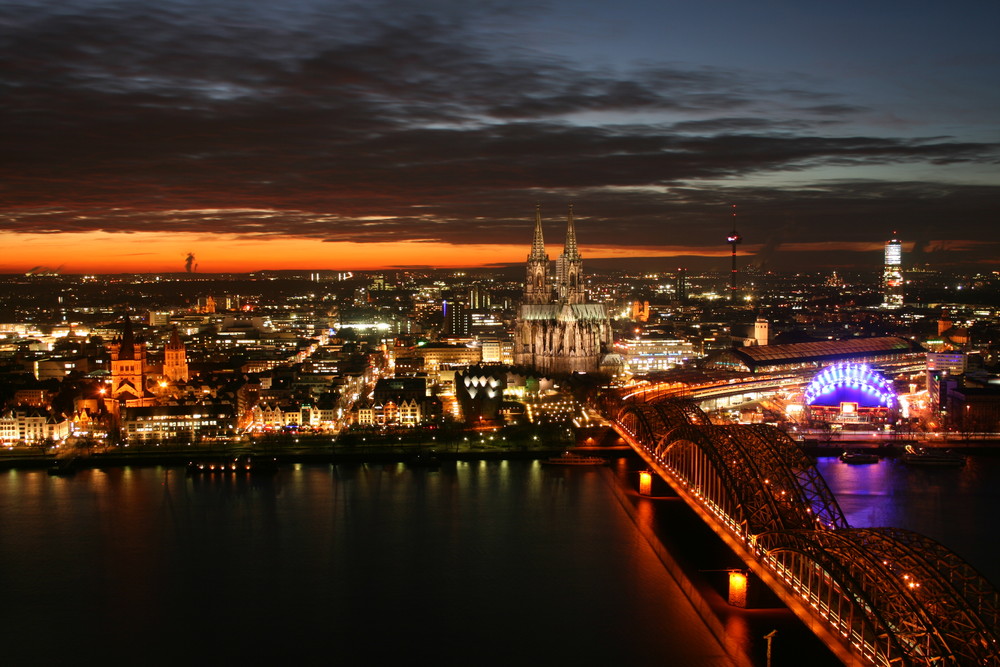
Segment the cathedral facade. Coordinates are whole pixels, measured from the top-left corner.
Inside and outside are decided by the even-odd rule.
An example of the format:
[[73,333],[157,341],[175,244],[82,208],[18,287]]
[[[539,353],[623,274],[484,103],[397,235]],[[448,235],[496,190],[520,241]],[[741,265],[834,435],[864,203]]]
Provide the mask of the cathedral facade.
[[570,206],[564,250],[557,260],[555,275],[550,274],[550,261],[544,246],[540,209],[536,207],[534,237],[527,263],[525,286],[514,335],[514,364],[530,366],[544,373],[556,374],[580,372],[596,372],[601,370],[602,361],[612,345],[612,331],[606,307],[601,304],[588,303],[582,272],[582,260],[577,247],[572,206]]

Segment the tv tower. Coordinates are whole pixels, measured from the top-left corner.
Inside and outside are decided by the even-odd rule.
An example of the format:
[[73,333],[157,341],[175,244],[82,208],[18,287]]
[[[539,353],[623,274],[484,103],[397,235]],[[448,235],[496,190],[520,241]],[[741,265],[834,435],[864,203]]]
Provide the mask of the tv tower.
[[737,232],[735,224],[736,214],[736,204],[732,205],[733,228],[726,241],[731,245],[731,272],[729,301],[734,301],[736,297],[737,283],[737,270],[736,261],[737,245],[741,243],[742,239],[741,235]]

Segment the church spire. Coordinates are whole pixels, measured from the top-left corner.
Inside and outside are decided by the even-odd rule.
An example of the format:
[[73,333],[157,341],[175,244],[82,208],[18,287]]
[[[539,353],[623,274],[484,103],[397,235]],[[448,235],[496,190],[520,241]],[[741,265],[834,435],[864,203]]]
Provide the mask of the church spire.
[[573,212],[573,204],[569,203],[566,239],[564,250],[564,254],[567,260],[575,260],[580,258],[577,246],[575,231],[575,226]]
[[540,205],[536,205],[534,236],[531,252],[527,258],[524,302],[530,304],[546,304],[552,302],[552,288],[548,278],[549,258],[545,251],[542,233],[542,226],[540,210]]
[[572,204],[569,204],[566,239],[563,252],[557,260],[557,290],[561,301],[572,304],[585,303],[586,299],[582,273],[582,258],[578,250],[575,229],[575,224]]
[[543,237],[541,216],[540,211],[540,204],[536,204],[534,236],[529,260],[541,260],[548,261],[548,257],[545,252]]

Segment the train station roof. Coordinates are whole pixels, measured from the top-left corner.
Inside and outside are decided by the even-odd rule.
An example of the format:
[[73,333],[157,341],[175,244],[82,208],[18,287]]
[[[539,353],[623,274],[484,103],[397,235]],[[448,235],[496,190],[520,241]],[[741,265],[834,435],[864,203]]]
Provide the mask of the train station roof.
[[920,353],[924,349],[912,341],[899,337],[878,337],[876,338],[854,338],[848,339],[735,348],[724,353],[711,365],[736,367],[741,366],[753,372],[777,367],[848,360],[862,361],[868,358],[899,354]]

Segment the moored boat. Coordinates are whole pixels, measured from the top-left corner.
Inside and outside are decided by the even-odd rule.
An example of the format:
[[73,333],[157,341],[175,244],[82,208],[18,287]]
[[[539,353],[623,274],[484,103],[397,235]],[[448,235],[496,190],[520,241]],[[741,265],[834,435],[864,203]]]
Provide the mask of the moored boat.
[[252,458],[248,456],[241,456],[230,460],[220,461],[192,461],[187,464],[186,471],[188,475],[205,475],[255,473],[277,473],[277,461],[272,458]]
[[585,456],[569,452],[564,452],[561,456],[550,458],[542,463],[549,465],[578,466],[595,466],[604,465],[608,462],[604,458],[592,456]]
[[67,456],[55,460],[48,470],[48,474],[54,476],[70,476],[74,475],[79,467],[79,457],[75,456]]
[[904,452],[900,457],[903,462],[909,465],[942,466],[961,466],[965,464],[965,457],[948,450],[942,450],[919,448],[915,448],[911,445],[907,445]]
[[877,463],[881,460],[877,453],[861,449],[845,450],[840,456],[841,461],[848,464],[866,464]]

